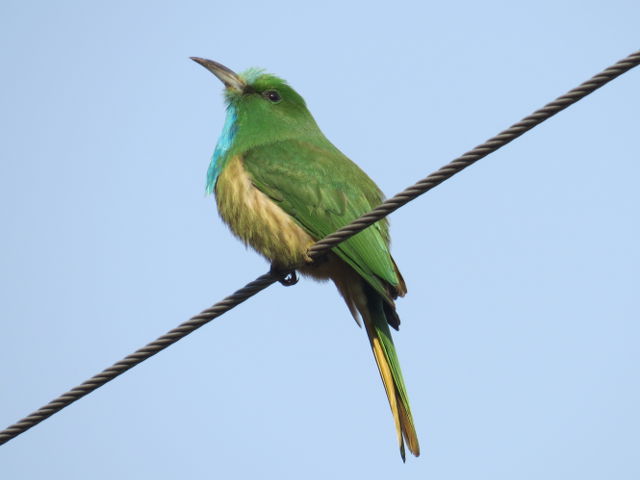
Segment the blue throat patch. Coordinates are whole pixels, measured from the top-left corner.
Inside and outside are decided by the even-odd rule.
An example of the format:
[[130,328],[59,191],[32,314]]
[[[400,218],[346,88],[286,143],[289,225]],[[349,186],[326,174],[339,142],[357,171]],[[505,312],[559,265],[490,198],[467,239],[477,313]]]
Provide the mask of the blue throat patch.
[[226,153],[230,150],[237,130],[237,113],[233,104],[228,104],[225,122],[220,136],[217,143],[207,172],[206,193],[210,194],[214,192],[217,180],[226,162]]

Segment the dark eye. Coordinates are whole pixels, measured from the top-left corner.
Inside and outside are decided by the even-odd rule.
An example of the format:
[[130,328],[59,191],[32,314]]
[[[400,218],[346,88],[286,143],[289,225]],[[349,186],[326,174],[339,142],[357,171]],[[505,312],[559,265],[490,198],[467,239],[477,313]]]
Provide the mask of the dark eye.
[[275,90],[268,90],[263,93],[263,94],[265,98],[266,98],[273,103],[278,103],[281,101],[281,97],[279,93]]

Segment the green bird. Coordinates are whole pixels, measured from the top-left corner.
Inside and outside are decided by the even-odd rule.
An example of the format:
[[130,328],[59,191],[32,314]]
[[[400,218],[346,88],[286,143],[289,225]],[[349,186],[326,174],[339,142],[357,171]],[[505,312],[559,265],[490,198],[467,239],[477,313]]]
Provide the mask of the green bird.
[[401,456],[405,460],[405,441],[412,455],[419,456],[419,444],[399,363],[389,327],[398,329],[400,322],[393,300],[407,292],[406,285],[389,251],[390,240],[388,222],[382,220],[340,244],[320,260],[313,261],[306,252],[313,243],[369,211],[383,201],[383,194],[367,174],[335,147],[320,130],[301,96],[282,79],[255,68],[239,74],[214,61],[192,57],[224,83],[227,108],[226,119],[207,173],[206,192],[215,194],[219,214],[235,235],[269,260],[276,271],[287,272],[297,268],[300,273],[321,280],[332,279],[358,324],[362,318],[386,392],[394,419]]

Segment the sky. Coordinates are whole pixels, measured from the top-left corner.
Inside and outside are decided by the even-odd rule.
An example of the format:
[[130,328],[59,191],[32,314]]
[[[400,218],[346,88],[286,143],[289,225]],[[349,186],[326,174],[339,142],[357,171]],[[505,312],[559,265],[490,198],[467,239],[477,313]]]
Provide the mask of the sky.
[[[640,68],[626,74],[392,215],[393,252],[410,290],[397,306],[403,324],[395,337],[423,453],[401,464],[387,402],[364,331],[357,327],[333,286],[304,279],[290,289],[277,284],[0,448],[0,479],[222,478],[307,479],[344,478],[455,479],[636,479],[640,477],[640,321],[640,226],[638,220]],[[269,265],[230,235],[204,191],[206,169],[224,120],[221,83],[187,57],[208,57],[238,71],[256,65],[285,78],[301,93],[326,136],[374,179],[390,197],[640,47],[637,1],[443,2],[256,2],[73,2],[3,1],[0,5],[0,376],[0,428],[4,428],[264,273]]]

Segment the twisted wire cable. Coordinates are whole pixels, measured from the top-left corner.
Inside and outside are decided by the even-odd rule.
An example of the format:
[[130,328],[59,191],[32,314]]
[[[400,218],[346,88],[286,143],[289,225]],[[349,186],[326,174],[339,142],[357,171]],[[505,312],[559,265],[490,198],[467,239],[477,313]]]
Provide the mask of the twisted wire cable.
[[[498,149],[632,68],[640,64],[640,49],[601,72],[579,86],[571,90],[502,132],[454,160],[415,184],[382,203],[371,211],[317,242],[308,250],[311,258],[318,258],[343,241],[368,227],[451,177],[465,168]],[[239,290],[143,347],[58,397],[21,420],[0,432],[0,446],[29,429],[159,352],[263,290],[281,278],[275,273],[269,272],[262,275]]]
[[447,164],[420,181],[394,196],[352,222],[320,240],[313,245],[309,251],[310,258],[317,258],[346,239],[359,232],[445,181],[469,166],[512,141],[554,115],[580,100],[597,89],[631,69],[640,64],[640,49],[604,70],[570,91],[554,100],[490,139]]

